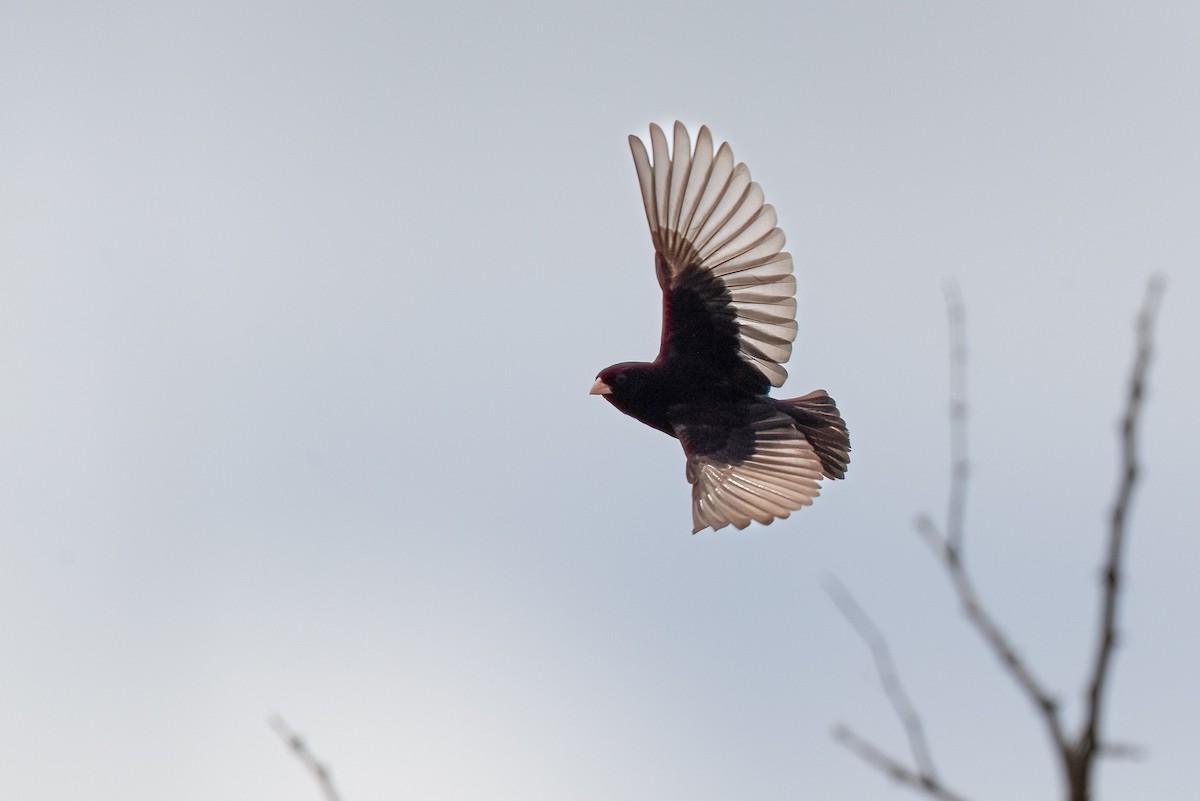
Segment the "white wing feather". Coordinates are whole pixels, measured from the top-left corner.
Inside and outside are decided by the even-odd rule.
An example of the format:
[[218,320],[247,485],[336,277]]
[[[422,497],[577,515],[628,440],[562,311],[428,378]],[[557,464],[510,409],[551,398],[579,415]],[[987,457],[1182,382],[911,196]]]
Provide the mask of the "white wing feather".
[[664,289],[671,288],[672,279],[692,264],[710,272],[727,288],[739,328],[740,357],[763,374],[774,387],[781,386],[788,375],[782,365],[789,359],[796,334],[796,287],[791,256],[782,250],[785,240],[772,206],[764,202],[763,192],[743,163],[736,163],[727,142],[714,153],[712,136],[706,126],[700,129],[693,152],[685,126],[676,121],[673,133],[673,153],[668,147],[667,137],[657,125],[650,125],[650,151],[636,135],[629,138],[646,214],[655,248],[663,258],[659,278]]
[[794,511],[811,504],[818,495],[822,472],[820,460],[812,446],[785,415],[772,415],[754,423],[754,447],[750,456],[734,464],[713,455],[688,457],[687,478],[692,485],[694,533],[708,527],[717,530],[730,524],[742,530],[753,520],[766,525],[775,519],[786,518]]

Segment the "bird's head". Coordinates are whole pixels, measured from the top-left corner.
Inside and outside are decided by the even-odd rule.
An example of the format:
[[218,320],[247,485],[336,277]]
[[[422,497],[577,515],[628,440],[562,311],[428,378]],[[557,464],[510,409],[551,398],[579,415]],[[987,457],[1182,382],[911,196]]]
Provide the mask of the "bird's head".
[[607,368],[599,372],[589,394],[603,396],[607,400],[619,406],[621,402],[635,400],[645,389],[647,370],[652,365],[641,363],[622,363]]
[[619,410],[643,422],[667,433],[674,431],[667,414],[673,400],[670,381],[658,364],[641,362],[629,362],[611,366],[599,373],[589,393],[602,396]]

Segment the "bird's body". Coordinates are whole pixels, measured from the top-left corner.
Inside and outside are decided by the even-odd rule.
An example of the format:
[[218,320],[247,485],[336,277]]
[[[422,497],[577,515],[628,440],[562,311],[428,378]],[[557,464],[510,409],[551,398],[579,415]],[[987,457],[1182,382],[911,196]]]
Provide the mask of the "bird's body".
[[790,255],[782,251],[784,236],[775,225],[775,213],[742,163],[735,166],[727,143],[714,154],[708,128],[700,129],[694,153],[682,123],[675,123],[673,155],[660,128],[651,125],[652,161],[640,139],[629,137],[656,252],[656,270],[664,298],[663,331],[657,360],[618,364],[601,371],[592,390],[635,419],[681,440],[687,459],[687,478],[693,486],[693,529],[747,526],[753,519],[765,524],[810,504],[819,492],[819,478],[843,478],[849,459],[849,435],[833,401],[822,389],[791,400],[770,398],[768,391],[783,384],[795,334],[795,282]]

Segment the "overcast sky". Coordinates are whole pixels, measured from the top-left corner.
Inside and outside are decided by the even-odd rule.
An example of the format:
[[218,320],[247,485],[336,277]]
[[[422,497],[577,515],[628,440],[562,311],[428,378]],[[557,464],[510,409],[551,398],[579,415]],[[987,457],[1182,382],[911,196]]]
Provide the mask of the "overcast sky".
[[[1194,798],[1200,696],[1197,475],[1200,308],[1200,6],[1192,2],[1107,4],[922,2],[599,4],[241,3],[5,3],[0,10],[0,747],[0,797],[122,800],[317,799],[316,786],[267,725],[278,712],[328,761],[345,799],[882,799],[911,797],[830,740],[839,720],[902,757],[907,746],[864,647],[821,588],[837,575],[887,633],[947,784],[977,800],[1055,797],[1058,777],[1040,723],[960,617],[946,580],[911,526],[918,512],[943,513],[947,481],[947,342],[942,284],[957,280],[967,308],[972,462],[966,550],[983,595],[1075,723],[1096,621],[1096,573],[1117,473],[1116,425],[1133,350],[1133,320],[1150,273],[1167,277],[1141,445],[1145,479],[1136,497],[1108,732],[1146,757],[1103,764],[1101,798]],[[598,369],[656,353],[660,297],[626,135],[678,119],[729,141],[777,209],[797,267],[800,331],[783,397],[826,387],[847,418],[855,451],[848,476],[786,522],[694,536],[679,444],[586,395]]]

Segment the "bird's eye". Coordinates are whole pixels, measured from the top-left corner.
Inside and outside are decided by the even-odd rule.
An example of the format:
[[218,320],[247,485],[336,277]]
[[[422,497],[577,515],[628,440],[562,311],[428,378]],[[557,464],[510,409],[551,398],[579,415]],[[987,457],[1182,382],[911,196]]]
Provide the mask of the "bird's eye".
[[615,383],[622,384],[626,383],[628,376],[623,373],[618,373],[614,378]]

